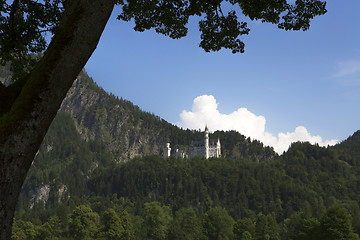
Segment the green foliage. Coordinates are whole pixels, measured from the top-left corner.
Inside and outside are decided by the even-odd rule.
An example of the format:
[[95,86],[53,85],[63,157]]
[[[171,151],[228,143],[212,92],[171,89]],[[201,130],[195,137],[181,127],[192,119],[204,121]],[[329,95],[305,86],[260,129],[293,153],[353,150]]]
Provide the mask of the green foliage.
[[15,219],[13,226],[12,235],[11,239],[18,240],[31,240],[35,239],[36,235],[36,228],[32,223],[28,221],[18,220]]
[[49,218],[48,221],[41,226],[38,227],[38,235],[37,233],[38,238],[43,239],[58,239],[61,235],[62,230],[60,227],[60,220],[58,216],[54,215]]
[[231,216],[229,216],[225,208],[216,207],[212,208],[205,213],[203,221],[204,230],[206,237],[210,240],[227,240],[232,239],[233,235],[233,229],[234,221]]
[[124,230],[120,239],[127,240],[129,240],[134,239],[135,231],[134,229],[135,227],[133,223],[133,221],[131,217],[127,211],[125,210],[120,213],[120,219],[122,226]]
[[305,215],[301,212],[296,212],[289,217],[284,220],[282,229],[281,234],[281,239],[286,239],[293,240],[298,238],[299,232],[303,225],[304,219],[303,215]]
[[313,218],[309,218],[311,219],[303,219],[303,222],[299,232],[297,236],[295,236],[295,239],[302,240],[314,240],[321,239],[320,224],[320,223],[317,219]]
[[[238,37],[248,34],[250,30],[244,21],[239,22],[239,13],[253,20],[277,24],[279,28],[287,30],[305,30],[309,29],[311,19],[315,17],[326,13],[326,2],[318,0],[299,1],[293,4],[282,1],[249,2],[245,1],[225,1],[234,6],[227,14],[221,1],[193,1],[176,1],[172,2],[162,1],[116,1],[122,8],[122,12],[117,18],[126,21],[134,20],[135,24],[134,30],[141,31],[153,28],[157,32],[175,39],[186,36],[188,31],[187,26],[190,16],[205,16],[199,22],[199,29],[201,33],[201,41],[199,45],[206,51],[217,51],[223,48],[231,49],[233,53],[244,52],[244,44]],[[37,62],[32,55],[42,53],[48,46],[46,33],[57,34],[56,30],[69,18],[69,11],[74,9],[74,3],[58,0],[32,1],[16,1],[2,1],[0,5],[1,16],[0,20],[0,45],[1,65],[11,61],[11,68],[15,76],[23,76],[30,71]]]
[[74,211],[72,213],[70,217],[69,226],[69,233],[73,238],[78,240],[83,239],[90,239],[94,238],[97,233],[98,230],[99,218],[98,214],[93,212],[89,205],[81,205],[77,207],[76,207]]
[[337,205],[333,206],[327,210],[326,214],[322,217],[320,224],[321,236],[322,239],[333,240],[348,240],[353,239],[352,232],[351,222],[350,217],[346,210]]
[[117,239],[121,239],[124,229],[122,226],[120,219],[114,210],[110,208],[111,209],[106,210],[103,215],[101,220],[102,222],[102,226],[103,226],[100,234],[100,238],[103,239],[107,239],[112,240]]
[[203,238],[202,233],[203,232],[201,220],[197,215],[193,208],[182,208],[177,211],[174,219],[170,226],[169,232],[168,235],[168,239],[179,240],[190,240],[201,239]]
[[360,143],[360,131],[358,131],[344,141],[338,144],[334,147],[339,153],[339,159],[350,164],[350,165],[354,165],[359,166],[360,164],[360,148],[358,147]]
[[[344,206],[351,215],[346,218],[357,234],[358,225],[359,207],[358,203],[359,195],[357,175],[358,170],[356,165],[352,166],[338,159],[338,152],[332,148],[323,148],[305,143],[294,143],[286,154],[269,161],[259,163],[250,159],[233,160],[228,158],[214,159],[195,158],[191,159],[170,158],[166,160],[159,156],[149,156],[118,164],[100,164],[88,177],[84,188],[92,196],[88,200],[99,215],[112,207],[120,220],[123,212],[126,216],[126,222],[131,224],[126,228],[122,220],[119,229],[129,229],[128,238],[143,239],[149,238],[162,239],[174,239],[178,238],[191,239],[207,238],[205,234],[198,234],[199,228],[206,232],[207,227],[198,225],[204,213],[216,207],[225,208],[236,221],[233,232],[234,239],[321,239],[325,231],[324,215],[328,207],[337,202]],[[58,215],[61,222],[56,230],[68,234],[66,218],[62,212],[69,212],[62,204],[41,208],[37,204],[32,211],[25,211],[17,216],[35,225],[36,236],[49,237],[49,216]],[[75,195],[65,202],[72,208],[83,201]],[[69,146],[76,146],[77,135],[74,131]],[[104,237],[104,226],[93,236]],[[347,236],[356,239],[357,235],[351,230]],[[21,230],[13,234],[22,235]],[[62,149],[68,149],[66,143]],[[172,213],[169,208],[163,205],[171,206]],[[76,182],[78,177],[71,179]],[[174,213],[174,220],[170,221]],[[50,150],[49,154],[56,150]],[[331,219],[337,215],[331,215]],[[47,179],[45,174],[43,179]]]
[[123,209],[123,203],[114,198],[111,202],[115,208],[109,208],[101,213],[101,221],[99,221],[99,215],[88,205],[81,204],[76,207],[69,216],[69,229],[61,227],[61,221],[57,214],[51,216],[43,222],[32,219],[33,222],[21,220],[16,220],[14,224],[12,239],[140,239],[166,239],[170,240],[183,239],[197,239],[206,240],[217,239],[262,240],[267,239],[300,240],[346,239],[359,240],[358,234],[353,232],[349,215],[346,210],[336,205],[330,207],[320,221],[315,218],[304,218],[301,212],[296,213],[282,223],[281,235],[279,234],[280,228],[271,214],[265,215],[260,213],[252,219],[246,218],[240,218],[235,222],[225,209],[220,207],[210,208],[204,215],[192,208],[182,208],[171,213],[170,208],[155,201],[147,202],[141,207],[139,215],[130,214],[126,211],[117,212],[113,209]]
[[[63,194],[61,195],[54,191],[50,192],[50,198],[49,207],[53,204],[57,204],[58,200],[65,200],[69,195],[74,196],[80,196],[86,193],[86,178],[96,166],[106,164],[112,161],[112,154],[107,150],[102,142],[96,141],[92,141],[86,142],[82,140],[74,124],[74,122],[68,114],[64,113],[58,113],[52,124],[34,161],[33,165],[30,169],[23,187],[23,191],[25,196],[35,191],[45,184],[49,184],[51,189],[63,189]],[[28,207],[29,197],[19,199],[24,208]]]
[[145,232],[146,239],[153,240],[161,240],[166,239],[167,233],[168,228],[171,220],[172,220],[171,212],[169,207],[163,206],[158,202],[148,202],[150,203],[145,203],[144,212],[145,212],[144,219],[143,228]]
[[235,222],[234,227],[234,231],[233,229],[234,235],[234,240],[239,240],[252,239],[255,235],[255,225],[251,219],[247,218],[242,218],[244,219],[239,219]]
[[35,64],[37,62],[31,54],[37,54],[42,52],[46,49],[47,45],[45,33],[48,32],[54,33],[56,27],[59,23],[63,9],[61,0],[46,0],[42,2],[34,1],[14,1],[3,1],[0,6],[1,15],[0,28],[1,35],[0,36],[0,64],[3,65],[7,62],[12,62],[11,66],[11,70],[14,74],[14,77],[17,78],[25,75]]
[[244,52],[244,43],[237,37],[250,33],[246,22],[239,22],[237,13],[234,9],[239,8],[239,12],[253,20],[278,24],[279,28],[290,30],[307,30],[311,19],[318,15],[322,15],[326,13],[325,7],[326,3],[318,0],[296,2],[294,6],[284,1],[259,1],[255,2],[243,1],[228,1],[227,4],[235,5],[229,12],[224,14],[222,1],[177,1],[170,3],[166,1],[120,1],[123,6],[123,11],[117,18],[127,21],[134,20],[136,31],[143,31],[149,29],[154,28],[156,32],[166,35],[172,38],[180,38],[186,35],[188,30],[186,26],[191,15],[206,16],[199,23],[199,28],[201,32],[201,39],[200,46],[206,51],[217,51],[223,48],[231,49],[233,53],[240,52]]
[[255,162],[263,162],[269,160],[274,159],[277,155],[271,147],[266,147],[260,142],[256,140],[252,140],[242,135],[235,131],[226,131],[228,132],[220,131],[216,131],[209,137],[218,137],[221,139],[222,151],[222,156],[233,159],[240,159],[238,160],[248,159]]
[[256,220],[255,233],[255,239],[261,240],[262,239],[276,240],[280,239],[279,236],[279,228],[277,223],[272,215],[268,214],[269,215],[264,215],[261,213],[259,213]]
[[242,237],[238,239],[245,240],[249,240],[253,239],[251,233],[247,231],[244,231],[241,236]]
[[111,208],[110,208],[104,212],[101,219],[102,225],[102,227],[100,231],[99,236],[100,239],[117,240],[129,240],[134,239],[134,228],[132,224],[132,222],[129,215],[126,211],[123,211],[119,217],[115,210]]

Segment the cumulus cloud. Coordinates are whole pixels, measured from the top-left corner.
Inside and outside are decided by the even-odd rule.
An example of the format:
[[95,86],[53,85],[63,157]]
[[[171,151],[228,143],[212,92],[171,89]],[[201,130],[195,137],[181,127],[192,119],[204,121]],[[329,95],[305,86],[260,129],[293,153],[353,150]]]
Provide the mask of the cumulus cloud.
[[292,142],[301,141],[307,141],[313,144],[317,143],[321,146],[333,145],[337,143],[337,140],[323,141],[320,136],[312,136],[304,126],[297,126],[293,132],[281,133],[275,136],[265,130],[266,121],[265,117],[260,115],[258,116],[251,112],[245,108],[240,108],[229,114],[220,113],[218,109],[218,104],[213,95],[203,95],[194,99],[191,111],[183,110],[181,114],[180,113],[181,122],[176,124],[184,128],[195,129],[202,129],[206,124],[210,131],[221,130],[227,131],[230,130],[235,130],[248,137],[259,140],[268,146],[272,146],[276,152],[280,154],[287,150]]

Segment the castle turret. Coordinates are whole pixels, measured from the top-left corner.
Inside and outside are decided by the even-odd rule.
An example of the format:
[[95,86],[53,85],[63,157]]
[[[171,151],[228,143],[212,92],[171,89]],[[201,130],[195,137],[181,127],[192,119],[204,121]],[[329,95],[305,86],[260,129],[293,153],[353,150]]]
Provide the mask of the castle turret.
[[166,143],[164,150],[164,158],[167,158],[171,156],[171,152],[170,143]]
[[217,158],[221,157],[221,145],[219,137],[217,140],[216,149],[216,156]]
[[208,159],[209,157],[209,131],[206,125],[205,130],[204,144],[205,148],[205,158]]

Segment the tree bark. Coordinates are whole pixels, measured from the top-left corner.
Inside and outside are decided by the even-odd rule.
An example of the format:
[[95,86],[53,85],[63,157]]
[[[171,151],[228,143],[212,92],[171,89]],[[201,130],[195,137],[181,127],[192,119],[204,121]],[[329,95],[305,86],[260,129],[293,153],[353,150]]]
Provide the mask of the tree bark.
[[18,96],[8,112],[0,117],[0,240],[7,240],[11,238],[11,230],[14,213],[21,188],[38,149],[69,88],[94,51],[115,4],[116,0],[76,0],[70,11],[65,10],[64,18],[43,57],[29,75]]

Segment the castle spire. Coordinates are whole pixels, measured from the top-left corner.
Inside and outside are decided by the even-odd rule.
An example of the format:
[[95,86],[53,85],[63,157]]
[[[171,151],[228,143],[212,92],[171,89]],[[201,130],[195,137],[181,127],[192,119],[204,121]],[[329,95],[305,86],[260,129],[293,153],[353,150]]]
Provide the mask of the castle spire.
[[165,145],[164,152],[164,157],[165,159],[171,156],[171,151],[170,144],[168,141]]
[[204,151],[205,149],[205,154],[204,154],[206,159],[210,158],[209,157],[209,131],[207,125],[205,127],[204,145],[205,147]]

